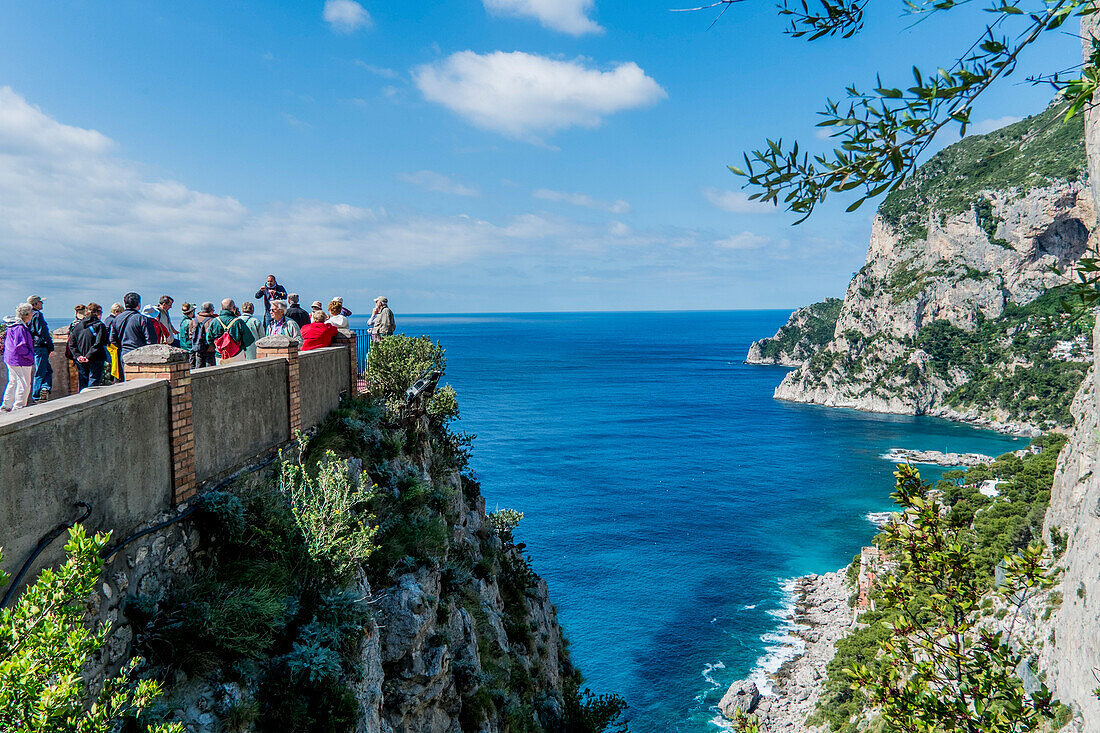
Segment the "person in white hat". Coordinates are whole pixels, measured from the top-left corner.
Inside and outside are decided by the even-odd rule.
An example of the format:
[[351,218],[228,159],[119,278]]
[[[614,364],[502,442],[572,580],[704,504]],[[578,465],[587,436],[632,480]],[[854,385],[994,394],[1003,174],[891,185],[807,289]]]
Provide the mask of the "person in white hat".
[[388,306],[388,299],[383,296],[379,296],[375,301],[375,306],[370,321],[372,325],[371,332],[373,336],[378,337],[394,334],[395,329],[395,320],[392,312]]

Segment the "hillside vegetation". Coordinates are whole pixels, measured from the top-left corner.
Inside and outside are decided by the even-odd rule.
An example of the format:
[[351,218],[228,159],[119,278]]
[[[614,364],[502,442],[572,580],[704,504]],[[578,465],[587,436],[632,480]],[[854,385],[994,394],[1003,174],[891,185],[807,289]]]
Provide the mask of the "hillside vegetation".
[[1085,176],[1084,123],[1081,114],[1064,121],[1064,106],[1056,101],[1043,112],[984,135],[971,135],[943,149],[922,165],[910,179],[887,197],[879,207],[878,215],[909,240],[927,237],[926,221],[933,210],[942,220],[975,207],[980,223],[992,224],[989,205],[980,194],[984,191],[1024,190],[1044,186],[1057,181],[1075,181]]

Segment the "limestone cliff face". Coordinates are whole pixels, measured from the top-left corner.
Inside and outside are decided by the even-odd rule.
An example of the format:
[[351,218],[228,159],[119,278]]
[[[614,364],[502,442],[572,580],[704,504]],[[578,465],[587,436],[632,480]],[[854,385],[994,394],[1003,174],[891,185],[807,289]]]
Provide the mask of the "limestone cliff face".
[[[1062,606],[1050,617],[1051,633],[1041,659],[1041,666],[1048,671],[1054,689],[1059,698],[1076,706],[1092,731],[1100,722],[1100,702],[1092,691],[1100,684],[1096,676],[1100,667],[1100,580],[1097,570],[1100,565],[1100,460],[1100,392],[1097,388],[1096,364],[1100,362],[1100,341],[1094,332],[1094,366],[1075,397],[1073,406],[1074,428],[1060,455],[1045,521],[1048,545],[1055,546],[1056,535],[1065,538],[1065,550],[1058,563],[1066,569],[1062,584]],[[1085,112],[1085,142],[1090,178],[1100,181],[1100,111],[1090,104]],[[1091,14],[1082,19],[1083,56],[1087,59],[1091,53],[1093,38],[1100,37],[1100,18]],[[1094,207],[1100,207],[1100,187],[1092,187]]]
[[[333,729],[370,733],[440,733],[569,730],[579,680],[570,662],[546,582],[536,575],[510,531],[491,526],[479,485],[444,455],[427,419],[407,430],[368,423],[370,412],[350,418],[331,418],[321,430],[351,451],[373,444],[385,452],[344,458],[350,476],[388,495],[377,553],[388,553],[384,565],[363,564],[350,586],[319,591],[345,593],[369,610],[364,617],[354,616],[352,639],[327,648],[341,653],[340,684],[331,686],[331,696],[351,696],[354,712]],[[311,683],[293,675],[278,677],[285,661],[340,626],[319,625],[320,614],[300,612],[315,590],[306,590],[291,604],[278,632],[253,654],[235,654],[196,666],[194,652],[180,650],[179,623],[187,623],[184,608],[212,602],[203,588],[212,585],[231,595],[247,593],[253,576],[221,575],[244,546],[224,533],[225,517],[241,516],[244,526],[257,527],[241,537],[266,536],[271,529],[251,507],[242,516],[232,506],[265,507],[262,512],[287,511],[254,496],[271,491],[275,468],[261,469],[203,497],[196,529],[187,531],[177,551],[180,569],[139,584],[146,611],[121,627],[125,635],[103,663],[116,665],[130,654],[129,639],[152,664],[151,673],[166,680],[166,704],[170,716],[195,733],[310,730],[301,720],[287,724],[266,714],[279,699],[310,701],[292,710],[301,711],[319,703]],[[400,450],[381,448],[381,440],[412,435]],[[400,524],[402,533],[385,535],[384,527]],[[284,586],[289,593],[304,587],[292,581]],[[208,586],[188,580],[186,575],[208,579]],[[367,442],[348,442],[357,436],[367,436]]]
[[751,344],[745,362],[750,364],[798,367],[829,342],[833,336],[842,301],[836,298],[830,298],[825,301],[797,309],[773,337],[758,340]]
[[1097,428],[1100,424],[1093,370],[1089,374],[1076,396],[1072,407],[1075,423],[1069,441],[1060,454],[1045,522],[1048,545],[1059,549],[1059,539],[1064,537],[1065,549],[1056,564],[1066,569],[1061,585],[1062,602],[1047,623],[1047,641],[1039,661],[1039,667],[1047,672],[1050,683],[1059,700],[1076,707],[1084,721],[1092,721],[1084,730],[1095,730],[1100,723],[1100,702],[1092,692],[1100,683],[1096,677],[1100,668],[1100,577],[1097,571],[1100,566],[1100,477],[1097,473]]
[[[1050,288],[1066,281],[1051,269],[1069,267],[1081,256],[1097,219],[1092,194],[1083,180],[1057,180],[1057,173],[1040,185],[960,191],[953,181],[983,160],[970,144],[944,162],[930,161],[933,170],[909,185],[922,193],[887,199],[873,223],[866,263],[850,282],[831,341],[784,379],[774,396],[781,399],[899,414],[940,414],[990,423],[1030,422],[995,404],[948,405],[945,397],[968,381],[970,375],[947,355],[929,353],[927,326],[938,320],[967,333],[1002,316],[1010,303],[1024,307]],[[1026,351],[1011,352],[1017,331],[1036,328],[1032,323],[1007,327],[1002,335],[1007,355],[998,367],[1011,374],[1018,366],[1032,366]],[[1072,144],[1084,149],[1079,133]]]

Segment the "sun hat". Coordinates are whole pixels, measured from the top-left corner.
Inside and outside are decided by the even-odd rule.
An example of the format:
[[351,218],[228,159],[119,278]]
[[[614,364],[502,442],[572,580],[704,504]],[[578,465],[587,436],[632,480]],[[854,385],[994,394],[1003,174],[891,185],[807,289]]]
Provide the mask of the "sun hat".
[[379,296],[374,299],[374,302],[380,302],[388,304],[388,300],[387,297],[383,296]]
[[316,300],[311,304],[311,308],[314,309],[323,310],[323,306],[321,302],[322,301]]
[[32,304],[39,302],[44,302],[45,298],[41,296],[37,295],[32,295],[28,297],[26,302]]
[[189,302],[182,303],[181,310],[184,315],[188,315],[194,312],[194,305]]

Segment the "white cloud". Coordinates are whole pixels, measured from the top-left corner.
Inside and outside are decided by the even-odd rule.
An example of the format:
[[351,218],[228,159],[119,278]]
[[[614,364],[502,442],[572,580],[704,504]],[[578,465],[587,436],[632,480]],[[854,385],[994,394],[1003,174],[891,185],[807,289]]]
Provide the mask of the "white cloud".
[[714,206],[727,212],[746,214],[762,214],[773,213],[777,211],[776,207],[771,204],[749,199],[747,194],[709,187],[702,189],[703,196]]
[[[403,291],[407,308],[414,292],[420,306],[449,308],[448,302],[489,310],[526,307],[642,307],[632,294],[656,282],[668,283],[670,297],[683,294],[691,300],[710,292],[717,301],[690,300],[701,307],[722,305],[732,279],[755,272],[751,284],[772,273],[780,257],[801,261],[826,253],[825,263],[839,256],[817,242],[778,243],[748,232],[720,241],[716,234],[675,227],[636,230],[617,220],[584,222],[548,213],[503,216],[497,222],[469,216],[440,216],[416,212],[394,215],[379,207],[308,199],[248,206],[231,196],[199,192],[178,181],[149,179],[140,165],[119,157],[114,142],[99,132],[59,123],[9,88],[0,87],[0,295],[0,312],[13,308],[16,293],[41,292],[65,314],[64,303],[93,301],[110,303],[131,289],[149,296],[167,292],[182,300],[250,299],[263,275],[273,272],[309,300],[339,292],[367,303],[383,285],[391,297]],[[592,282],[622,283],[623,290],[592,289],[568,290],[572,278],[593,278]],[[855,253],[845,249],[842,266],[846,275]],[[515,289],[515,282],[536,282],[539,287]],[[744,253],[768,246],[749,258]]]
[[977,134],[986,134],[1021,120],[1021,117],[1008,115],[996,118],[987,119],[976,122],[968,127],[967,131],[968,135]]
[[362,5],[352,0],[326,0],[323,10],[323,19],[336,31],[342,33],[351,33],[361,28],[369,28],[372,23],[370,15]]
[[620,200],[609,202],[596,199],[584,193],[573,193],[544,189],[538,189],[531,194],[534,198],[551,201],[565,202],[576,206],[618,214],[623,214],[629,212],[631,207],[626,201]]
[[651,105],[667,96],[664,90],[638,66],[632,62],[622,63],[607,72],[587,67],[581,60],[563,61],[521,52],[480,54],[464,50],[438,62],[413,69],[415,83],[427,100],[441,104],[476,126],[502,133],[513,138],[539,142],[541,136],[575,126],[596,128],[609,114]]
[[429,170],[422,170],[410,173],[400,173],[397,177],[403,181],[429,190],[448,194],[464,196],[479,196],[480,192],[477,188],[466,186],[443,174]]
[[[381,210],[340,203],[302,200],[251,209],[234,198],[198,192],[177,181],[155,181],[142,178],[137,165],[113,155],[114,142],[96,131],[60,124],[8,87],[1,87],[0,100],[0,292],[61,291],[112,299],[129,289],[175,292],[215,299],[247,289],[258,272],[294,264],[295,279],[321,282],[338,272],[351,279],[372,271],[443,266],[466,261],[504,246],[512,236],[507,227],[464,217],[390,216]],[[0,303],[1,311],[12,303]]]
[[398,74],[395,70],[386,67],[382,67],[367,63],[361,60],[356,60],[355,64],[360,67],[373,74],[382,78],[391,79],[397,78]]
[[603,29],[588,16],[594,4],[592,0],[483,0],[484,6],[489,13],[499,15],[529,17],[536,19],[546,28],[577,36],[590,33],[602,33]]
[[723,249],[736,250],[747,250],[758,249],[770,243],[771,240],[767,237],[747,231],[716,241],[715,245]]
[[300,129],[308,129],[313,128],[311,124],[300,119],[288,113],[281,113],[282,118],[289,126]]

